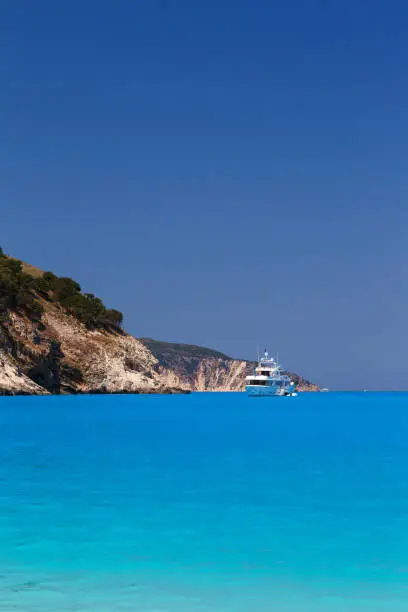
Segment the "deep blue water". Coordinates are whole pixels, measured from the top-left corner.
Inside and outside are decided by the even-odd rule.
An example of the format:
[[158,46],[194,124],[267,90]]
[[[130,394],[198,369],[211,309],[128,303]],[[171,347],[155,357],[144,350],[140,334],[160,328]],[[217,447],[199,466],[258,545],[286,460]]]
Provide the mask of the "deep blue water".
[[304,394],[294,398],[248,398],[243,394],[195,394],[188,396],[117,396],[22,398],[0,398],[0,610],[55,612],[59,611],[224,612],[355,612],[405,612],[408,608],[408,393]]

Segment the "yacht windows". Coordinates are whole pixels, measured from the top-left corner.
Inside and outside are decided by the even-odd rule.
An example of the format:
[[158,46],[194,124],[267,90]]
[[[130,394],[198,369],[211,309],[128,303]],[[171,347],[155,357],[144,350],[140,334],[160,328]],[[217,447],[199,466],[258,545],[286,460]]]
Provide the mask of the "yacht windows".
[[264,386],[267,384],[267,381],[263,380],[255,379],[251,379],[253,380],[249,380],[249,385]]

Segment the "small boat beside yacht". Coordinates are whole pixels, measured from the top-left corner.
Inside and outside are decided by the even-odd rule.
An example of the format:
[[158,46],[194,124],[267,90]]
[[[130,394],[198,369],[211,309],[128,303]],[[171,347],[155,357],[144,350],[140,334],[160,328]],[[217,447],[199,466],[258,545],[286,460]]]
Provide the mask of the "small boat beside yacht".
[[266,349],[264,355],[260,360],[258,357],[258,364],[254,371],[254,373],[246,377],[246,391],[249,396],[296,396],[296,386],[289,376],[283,372],[280,364],[274,358],[270,358]]

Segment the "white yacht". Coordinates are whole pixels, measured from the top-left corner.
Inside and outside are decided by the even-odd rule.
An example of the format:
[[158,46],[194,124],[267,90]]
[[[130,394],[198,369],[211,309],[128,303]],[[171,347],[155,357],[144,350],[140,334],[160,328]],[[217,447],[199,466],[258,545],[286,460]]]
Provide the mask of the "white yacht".
[[272,358],[270,358],[266,350],[264,356],[259,360],[253,374],[246,377],[246,391],[249,396],[297,396],[295,383],[291,380],[289,376],[283,373],[280,364]]

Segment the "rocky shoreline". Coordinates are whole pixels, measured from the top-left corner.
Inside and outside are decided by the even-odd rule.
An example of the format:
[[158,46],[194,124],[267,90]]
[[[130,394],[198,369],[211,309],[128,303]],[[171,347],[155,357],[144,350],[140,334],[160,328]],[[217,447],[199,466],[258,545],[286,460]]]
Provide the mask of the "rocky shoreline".
[[[176,394],[194,391],[243,391],[245,383],[245,376],[253,364],[244,360],[233,359],[217,351],[192,345],[166,343],[149,339],[137,339],[124,331],[121,325],[122,314],[118,311],[106,308],[101,300],[91,294],[83,293],[78,283],[68,278],[60,278],[6,256],[0,250],[0,395],[99,394]],[[319,387],[293,374],[293,379],[299,382],[299,390],[314,391]]]

